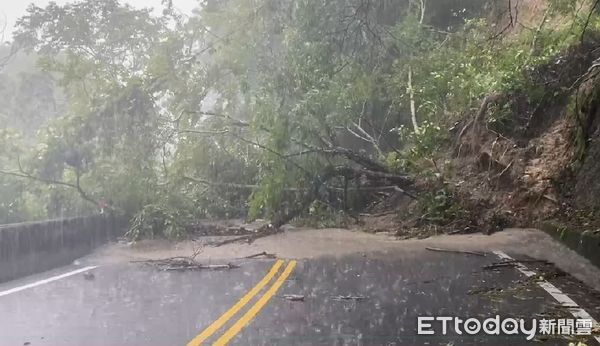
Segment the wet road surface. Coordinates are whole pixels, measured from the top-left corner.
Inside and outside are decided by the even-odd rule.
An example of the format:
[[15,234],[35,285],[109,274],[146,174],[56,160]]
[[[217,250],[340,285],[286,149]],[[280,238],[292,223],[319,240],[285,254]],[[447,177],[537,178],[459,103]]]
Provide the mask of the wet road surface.
[[[18,289],[95,263],[83,263],[0,285],[0,345],[181,345],[194,344],[203,331],[212,328],[210,335],[202,340],[207,344],[226,342],[235,345],[462,345],[480,344],[501,345],[529,345],[524,335],[509,336],[457,335],[450,329],[448,335],[435,335],[417,336],[417,316],[449,316],[487,318],[495,316],[530,319],[572,317],[553,297],[535,283],[541,279],[551,281],[598,321],[600,314],[600,295],[551,265],[533,262],[525,264],[537,273],[530,279],[511,266],[487,270],[482,267],[500,261],[499,257],[491,253],[486,256],[435,252],[423,250],[404,254],[359,253],[354,255],[297,260],[246,260],[239,262],[240,268],[220,271],[160,271],[153,267],[137,263],[109,264],[23,289]],[[537,337],[545,345],[567,345],[567,339],[556,337]],[[304,301],[288,301],[285,295],[303,295]],[[231,309],[235,310],[228,319],[222,317]],[[594,345],[594,340],[588,336],[588,345]],[[278,280],[282,286],[272,288]],[[247,297],[254,287],[255,295]],[[266,284],[256,289],[261,280]],[[339,300],[348,296],[357,299]],[[289,276],[283,274],[287,267]],[[239,302],[248,298],[244,305]]]

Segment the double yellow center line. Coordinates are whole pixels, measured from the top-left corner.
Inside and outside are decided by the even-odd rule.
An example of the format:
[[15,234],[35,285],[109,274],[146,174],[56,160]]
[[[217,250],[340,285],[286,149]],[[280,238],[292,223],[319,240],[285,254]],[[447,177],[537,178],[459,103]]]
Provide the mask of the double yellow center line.
[[[236,314],[256,296],[276,275],[284,264],[284,260],[277,260],[270,270],[262,280],[248,292],[235,304],[202,332],[188,343],[187,346],[199,346],[220,329]],[[213,345],[226,345],[245,327],[249,324],[252,320],[276,293],[295,268],[297,261],[290,261],[282,273],[258,301],[240,318],[227,330],[223,334]]]

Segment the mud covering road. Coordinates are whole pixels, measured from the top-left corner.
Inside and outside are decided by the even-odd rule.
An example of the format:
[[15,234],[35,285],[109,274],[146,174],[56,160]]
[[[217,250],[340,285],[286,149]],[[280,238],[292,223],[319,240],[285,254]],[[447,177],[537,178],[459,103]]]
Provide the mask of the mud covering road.
[[[249,245],[232,244],[221,248],[206,248],[197,258],[203,263],[235,263],[239,268],[216,271],[163,271],[151,266],[130,261],[190,254],[190,248],[198,246],[198,242],[176,244],[148,243],[135,246],[111,245],[69,266],[0,285],[0,345],[188,345],[204,333],[203,344],[264,345],[513,345],[545,344],[564,345],[575,338],[537,335],[534,341],[527,341],[524,335],[457,335],[451,327],[447,335],[417,335],[417,316],[449,316],[486,318],[498,315],[504,318],[572,318],[571,311],[584,311],[597,321],[600,317],[600,294],[593,289],[599,272],[572,252],[554,243],[540,232],[513,230],[492,237],[480,236],[441,237],[416,241],[392,241],[384,237],[337,230],[290,231],[259,240]],[[536,274],[530,278],[513,265],[493,267],[502,260],[495,251],[503,251],[514,258],[524,260],[524,265]],[[577,306],[562,304],[538,283],[548,283],[572,299]],[[277,254],[280,259],[238,259],[262,251]],[[470,251],[474,253],[431,251],[438,248]],[[577,339],[594,346],[595,338],[582,336]],[[256,289],[277,268],[266,284]],[[257,292],[241,305],[251,291]],[[554,262],[531,262],[535,258]]]

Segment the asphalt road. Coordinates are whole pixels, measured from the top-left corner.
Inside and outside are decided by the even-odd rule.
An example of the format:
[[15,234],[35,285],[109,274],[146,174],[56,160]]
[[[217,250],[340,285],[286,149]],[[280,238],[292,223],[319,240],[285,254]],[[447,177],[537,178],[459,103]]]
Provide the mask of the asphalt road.
[[[482,267],[501,261],[497,254],[489,253],[485,256],[422,250],[403,254],[360,253],[339,257],[322,257],[298,260],[245,260],[237,262],[240,268],[216,271],[160,271],[154,267],[137,263],[102,264],[92,269],[80,270],[97,264],[89,261],[0,285],[0,345],[184,345],[229,343],[233,345],[491,345],[527,345],[541,342],[548,345],[568,345],[568,339],[558,336],[537,336],[535,341],[527,341],[524,335],[457,335],[451,327],[445,336],[437,326],[435,335],[417,335],[417,316],[452,316],[484,319],[498,315],[504,318],[573,318],[569,311],[580,311],[570,303],[562,305],[538,283],[547,280],[575,301],[581,309],[597,320],[600,316],[600,295],[568,275],[547,264],[531,262],[523,263],[536,274],[529,278],[512,265],[489,270]],[[289,301],[285,295],[303,295],[305,301]],[[582,336],[589,346],[595,343],[593,337]]]

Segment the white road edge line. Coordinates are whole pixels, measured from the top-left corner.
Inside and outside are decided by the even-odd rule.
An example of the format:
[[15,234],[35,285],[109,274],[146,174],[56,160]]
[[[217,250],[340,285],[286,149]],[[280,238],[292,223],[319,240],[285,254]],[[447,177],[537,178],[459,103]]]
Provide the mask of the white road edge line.
[[[538,286],[545,290],[549,294],[559,303],[569,311],[575,318],[591,320],[594,326],[598,328],[599,323],[587,312],[568,296],[555,286],[546,280],[541,280],[537,282]],[[502,259],[516,262],[515,263],[515,267],[523,274],[528,277],[538,276],[536,272],[532,271],[524,265],[502,251],[494,251],[492,252]],[[600,344],[600,336],[592,335],[595,340]]]
[[62,279],[71,276],[97,268],[99,266],[88,266],[83,268],[52,277],[21,286],[10,289],[4,291],[0,291],[0,297],[4,296],[21,291],[38,286]]

